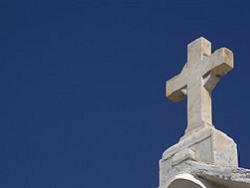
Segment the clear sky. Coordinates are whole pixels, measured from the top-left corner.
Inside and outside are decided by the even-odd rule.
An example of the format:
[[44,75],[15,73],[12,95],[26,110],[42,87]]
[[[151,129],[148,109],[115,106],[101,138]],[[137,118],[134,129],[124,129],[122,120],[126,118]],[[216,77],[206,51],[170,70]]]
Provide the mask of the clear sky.
[[213,122],[217,128],[229,134],[238,144],[241,166],[250,168],[250,125],[249,121],[250,91],[250,61],[250,5],[249,1],[213,0],[63,0],[0,0],[0,7],[0,116],[0,187],[7,188],[121,188],[156,188],[158,184],[158,162],[164,150],[178,141],[186,127],[186,102],[173,103],[165,98],[165,81],[179,72],[186,61],[186,44],[202,35],[213,43],[213,50],[226,46],[235,53],[235,69],[223,78],[215,89],[213,95]]

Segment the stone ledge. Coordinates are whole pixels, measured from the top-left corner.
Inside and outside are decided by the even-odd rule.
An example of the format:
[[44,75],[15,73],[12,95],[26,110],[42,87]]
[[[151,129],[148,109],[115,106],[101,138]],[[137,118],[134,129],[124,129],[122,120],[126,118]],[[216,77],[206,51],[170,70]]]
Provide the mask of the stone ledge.
[[[235,187],[244,188],[250,188],[250,170],[248,169],[241,168],[225,167],[219,167],[214,165],[210,165],[205,163],[192,161],[187,161],[177,166],[179,167],[173,168],[173,169],[170,173],[166,174],[167,180],[164,184],[160,185],[160,187],[158,188],[171,188],[176,186],[170,186],[172,182],[182,176],[180,175],[183,174],[190,174],[190,176],[194,177],[197,181],[201,181],[205,186],[205,187],[210,188],[218,187],[223,188],[237,188]],[[191,181],[192,177],[190,180]],[[201,187],[203,186],[198,186]]]

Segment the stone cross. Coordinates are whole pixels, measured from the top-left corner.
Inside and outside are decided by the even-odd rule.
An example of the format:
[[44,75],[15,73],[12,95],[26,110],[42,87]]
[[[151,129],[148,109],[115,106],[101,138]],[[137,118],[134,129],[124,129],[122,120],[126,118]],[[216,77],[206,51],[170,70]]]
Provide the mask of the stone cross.
[[188,125],[186,131],[186,133],[191,131],[197,128],[201,128],[205,126],[212,126],[211,98],[212,91],[216,85],[220,78],[233,68],[233,53],[229,49],[225,48],[221,48],[217,50],[211,54],[211,43],[207,40],[205,38],[201,37],[190,43],[187,48],[188,52],[187,62],[180,73],[167,81],[166,86],[166,94],[169,99],[175,102],[182,100],[187,95],[187,103]]

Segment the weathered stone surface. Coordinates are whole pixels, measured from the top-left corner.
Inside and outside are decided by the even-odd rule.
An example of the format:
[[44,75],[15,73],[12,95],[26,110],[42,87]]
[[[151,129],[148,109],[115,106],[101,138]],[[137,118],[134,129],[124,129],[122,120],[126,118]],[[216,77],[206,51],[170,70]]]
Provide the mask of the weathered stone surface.
[[199,162],[190,161],[186,161],[173,169],[170,173],[165,174],[168,181],[160,185],[160,188],[187,188],[191,187],[204,188],[213,188],[217,187],[222,188],[250,188],[250,170],[245,169],[241,168],[227,167],[220,167]]
[[167,81],[166,86],[166,94],[169,99],[173,101],[177,102],[183,99],[186,95],[187,97],[188,124],[186,132],[192,131],[194,129],[202,127],[208,125],[212,126],[211,99],[211,95],[212,91],[218,82],[220,78],[233,68],[233,53],[229,49],[225,48],[221,48],[217,50],[211,55],[211,43],[207,40],[202,37],[188,44],[188,59],[180,74],[176,75],[171,79]]
[[238,167],[237,148],[235,142],[229,137],[225,134],[218,130],[213,127],[206,127],[206,128],[195,131],[191,134],[184,136],[178,143],[171,147],[166,150],[163,154],[162,158],[159,163],[160,169],[160,184],[164,184],[167,180],[166,174],[172,171],[174,167],[188,160],[203,162],[209,164],[213,164],[217,166],[223,167],[227,167],[229,166],[234,168]]

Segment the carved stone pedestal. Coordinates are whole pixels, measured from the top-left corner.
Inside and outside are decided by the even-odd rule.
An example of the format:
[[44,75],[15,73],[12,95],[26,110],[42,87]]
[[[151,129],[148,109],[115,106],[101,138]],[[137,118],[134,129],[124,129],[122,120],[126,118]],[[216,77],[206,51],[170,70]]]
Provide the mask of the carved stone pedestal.
[[195,130],[190,134],[188,134],[181,138],[179,142],[168,149],[164,152],[161,160],[160,161],[160,186],[165,184],[169,179],[169,175],[174,168],[184,162],[190,160],[194,161],[198,161],[209,164],[222,167],[231,167],[236,168],[238,167],[237,152],[237,148],[235,142],[229,137],[225,134],[211,126],[209,126],[201,129]]

